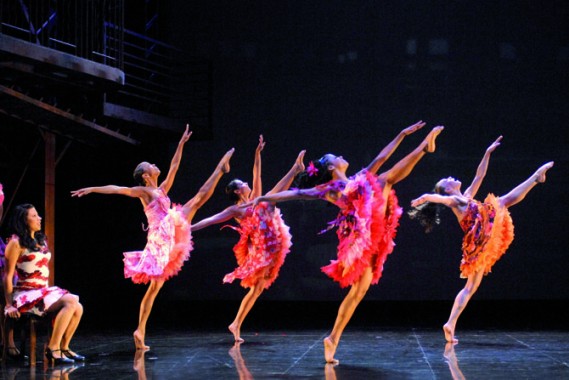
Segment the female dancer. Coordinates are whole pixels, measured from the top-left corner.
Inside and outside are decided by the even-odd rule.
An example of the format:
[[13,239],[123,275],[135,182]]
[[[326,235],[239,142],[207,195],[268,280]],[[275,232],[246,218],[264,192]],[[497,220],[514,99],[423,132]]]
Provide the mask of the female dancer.
[[340,208],[340,213],[330,227],[338,226],[338,260],[332,261],[330,265],[323,267],[322,271],[339,283],[341,287],[352,286],[341,305],[331,334],[324,339],[324,354],[327,363],[338,363],[334,356],[338,344],[343,331],[357,307],[371,285],[379,281],[387,255],[393,250],[396,229],[402,211],[393,190],[392,186],[407,177],[418,162],[426,153],[435,151],[435,139],[444,127],[435,127],[418,147],[387,171],[377,176],[378,170],[392,154],[406,136],[422,128],[426,124],[421,121],[402,130],[379,154],[366,168],[352,177],[347,177],[348,162],[341,157],[327,154],[317,161],[311,162],[305,172],[301,173],[300,187],[321,184],[312,188],[290,190],[257,198],[254,202],[277,202],[298,199],[321,199],[332,203]]
[[[239,266],[233,272],[226,275],[223,280],[224,283],[232,283],[236,278],[241,279],[241,286],[250,289],[243,299],[233,322],[229,325],[229,329],[234,336],[235,342],[241,342],[245,341],[240,337],[240,328],[245,318],[263,291],[268,288],[275,280],[288,252],[290,251],[291,239],[289,228],[282,219],[280,210],[270,203],[263,203],[254,208],[242,206],[262,194],[261,169],[261,153],[265,144],[262,134],[256,149],[253,170],[253,189],[249,188],[248,184],[238,179],[233,180],[226,186],[226,192],[234,204],[219,213],[192,225],[192,232],[217,223],[221,223],[234,218],[239,224],[239,228],[233,228],[240,233],[240,239],[233,249]],[[305,151],[301,151],[292,167],[268,194],[289,189],[295,175],[304,170],[303,158]],[[251,242],[260,242],[252,245]]]
[[[77,328],[83,313],[83,308],[79,301],[79,297],[65,290],[55,286],[48,287],[50,253],[45,240],[45,235],[41,232],[41,218],[32,204],[23,204],[15,207],[11,220],[11,224],[14,234],[7,245],[5,255],[7,264],[4,282],[6,305],[4,313],[11,318],[19,318],[21,313],[31,313],[42,316],[49,312],[55,314],[52,333],[44,355],[57,364],[73,363],[75,361],[83,361],[85,357],[72,351],[69,347],[72,338]],[[14,287],[12,283],[16,271],[19,279]]]
[[124,270],[125,278],[130,278],[135,283],[150,283],[147,291],[141,302],[138,327],[133,334],[136,348],[146,350],[150,348],[144,344],[146,326],[155,298],[166,280],[175,275],[180,271],[184,261],[188,260],[192,245],[190,223],[197,210],[210,198],[218,182],[223,174],[229,172],[229,161],[235,149],[230,149],[223,157],[212,174],[195,196],[182,206],[176,204],[173,208],[167,194],[172,185],[180,163],[184,145],[191,135],[186,125],[186,130],[182,136],[171,162],[167,177],[160,185],[157,180],[161,172],[156,165],[145,162],[139,163],[134,172],[134,179],[141,185],[133,187],[123,187],[112,185],[97,187],[90,187],[72,191],[72,196],[81,197],[90,193],[111,194],[117,194],[140,199],[149,223],[147,243],[143,251],[124,252]]
[[448,342],[455,343],[459,341],[454,336],[457,320],[471,298],[477,290],[484,276],[490,272],[492,267],[506,251],[513,240],[514,234],[514,228],[508,208],[520,202],[536,184],[544,182],[546,171],[553,166],[553,162],[549,162],[540,167],[533,175],[505,195],[497,197],[489,193],[484,202],[480,202],[474,199],[486,174],[491,153],[499,146],[503,136],[499,136],[487,149],[479,165],[474,179],[470,186],[462,194],[461,189],[461,182],[452,177],[442,179],[435,185],[435,194],[424,194],[410,203],[415,209],[409,212],[411,218],[416,218],[429,232],[438,221],[437,205],[443,205],[448,207],[452,210],[465,234],[462,245],[463,256],[460,267],[461,277],[467,279],[466,285],[458,294],[455,300],[448,320],[443,327],[445,338]]

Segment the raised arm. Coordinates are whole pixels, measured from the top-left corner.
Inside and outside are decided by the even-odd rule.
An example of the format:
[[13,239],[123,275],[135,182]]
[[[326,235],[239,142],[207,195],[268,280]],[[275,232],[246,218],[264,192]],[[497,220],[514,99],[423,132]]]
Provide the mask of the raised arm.
[[227,221],[235,217],[239,216],[238,206],[230,206],[224,210],[214,215],[204,219],[194,224],[192,224],[191,229],[192,231],[196,231],[210,226],[216,224],[222,223]]
[[256,197],[262,195],[261,165],[261,152],[265,145],[262,134],[259,137],[259,142],[255,152],[254,164],[253,169],[253,177],[251,197],[255,198]]
[[171,161],[170,167],[167,176],[164,181],[160,184],[160,188],[162,188],[166,194],[168,193],[173,184],[176,175],[178,170],[182,155],[184,145],[189,139],[192,133],[189,129],[189,125],[186,123],[186,128],[178,144],[177,148]]
[[285,175],[267,194],[268,195],[283,191],[288,190],[292,183],[296,175],[304,171],[305,170],[305,166],[303,161],[306,150],[302,150],[297,157],[295,162],[289,171]]
[[488,166],[491,153],[500,145],[500,141],[502,140],[502,136],[499,136],[486,150],[482,159],[477,169],[477,171],[472,183],[465,191],[464,194],[467,198],[474,198],[479,189],[484,178],[486,174]]
[[384,148],[381,151],[372,161],[367,167],[366,170],[373,173],[377,173],[379,169],[388,159],[394,152],[406,136],[410,135],[420,129],[426,125],[426,122],[420,121],[404,129]]

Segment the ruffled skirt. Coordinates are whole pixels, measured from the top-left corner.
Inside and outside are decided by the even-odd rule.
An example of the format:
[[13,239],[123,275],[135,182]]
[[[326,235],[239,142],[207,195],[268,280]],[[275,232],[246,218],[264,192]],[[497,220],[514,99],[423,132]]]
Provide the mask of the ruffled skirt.
[[230,283],[240,278],[242,287],[247,288],[257,285],[260,280],[264,279],[264,289],[268,289],[276,279],[292,244],[289,228],[284,222],[279,209],[266,203],[260,203],[250,216],[245,217],[238,228],[231,227],[240,232],[240,239],[234,247],[233,250],[239,266],[232,272],[224,276],[223,283]]
[[[472,249],[470,242],[474,239],[471,235],[473,231],[468,231],[463,240],[463,255],[460,267],[461,274],[461,278],[465,278],[483,269],[485,275],[491,272],[493,265],[504,255],[514,238],[514,227],[512,219],[507,208],[499,206],[499,199],[491,193],[485,198],[484,204],[491,204],[495,210],[495,215],[489,237],[486,239],[484,244],[480,244]],[[483,203],[481,207],[485,207]]]
[[178,274],[182,267],[185,261],[189,259],[191,251],[193,247],[190,225],[183,216],[179,206],[168,210],[168,214],[160,221],[155,225],[150,225],[148,234],[147,243],[143,251],[133,251],[124,253],[124,272],[125,278],[130,278],[135,283],[147,283],[152,280],[160,280],[164,281]]

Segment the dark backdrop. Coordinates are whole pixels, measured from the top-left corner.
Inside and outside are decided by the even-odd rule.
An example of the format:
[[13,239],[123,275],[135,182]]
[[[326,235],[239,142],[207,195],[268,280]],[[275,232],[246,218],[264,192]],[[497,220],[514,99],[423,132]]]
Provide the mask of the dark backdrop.
[[[567,258],[567,120],[569,43],[567,3],[563,1],[487,1],[477,2],[455,1],[182,1],[169,3],[166,13],[159,16],[169,21],[171,42],[191,54],[210,59],[213,69],[213,140],[192,140],[186,145],[182,166],[170,195],[174,202],[186,202],[197,190],[229,147],[236,147],[231,174],[222,180],[217,192],[194,220],[199,220],[229,205],[221,189],[234,175],[250,182],[253,156],[259,133],[268,141],[263,154],[263,184],[266,192],[288,169],[301,149],[307,149],[308,160],[330,152],[346,157],[352,174],[364,166],[404,127],[422,119],[429,125],[404,141],[386,168],[414,148],[435,124],[447,127],[438,140],[437,153],[425,157],[408,179],[395,187],[405,209],[413,198],[430,190],[440,177],[452,175],[469,184],[485,149],[499,134],[505,137],[494,155],[478,197],[490,192],[502,195],[529,176],[546,161],[556,161],[546,183],[535,188],[522,203],[511,209],[517,238],[483,283],[475,299],[490,301],[550,301],[566,303],[569,298],[569,262]],[[93,195],[80,199],[70,198],[69,191],[83,186],[109,184],[131,185],[131,171],[141,159],[155,163],[166,173],[178,136],[168,136],[152,145],[99,149],[73,144],[57,166],[56,282],[81,295],[88,309],[107,315],[106,309],[125,309],[130,322],[145,289],[122,278],[122,252],[142,248],[145,242],[144,215],[139,202],[125,197]],[[459,272],[461,232],[453,215],[446,210],[441,227],[428,236],[404,215],[400,224],[395,251],[387,261],[380,284],[371,288],[366,299],[381,301],[443,301],[449,303],[463,285]],[[317,235],[335,215],[337,209],[322,202],[291,202],[280,205],[291,230],[294,244],[277,281],[262,299],[277,301],[339,301],[345,292],[318,270],[335,256],[335,234]],[[245,294],[238,284],[222,285],[222,277],[236,266],[231,249],[237,238],[235,231],[214,227],[194,233],[195,249],[180,275],[168,282],[157,301],[159,305],[225,301],[233,305]],[[5,192],[14,187],[18,175],[8,163],[18,163],[19,169],[38,136],[33,130],[4,125],[1,138],[12,138],[14,147],[1,152],[6,166]],[[31,201],[43,209],[41,148],[30,168],[15,202]]]

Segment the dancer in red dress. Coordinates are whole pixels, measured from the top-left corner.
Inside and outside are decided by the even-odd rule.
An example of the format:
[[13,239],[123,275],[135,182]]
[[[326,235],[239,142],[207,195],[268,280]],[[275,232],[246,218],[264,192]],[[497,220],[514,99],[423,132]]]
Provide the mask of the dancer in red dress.
[[[55,314],[53,321],[53,330],[45,352],[47,358],[58,364],[66,364],[86,360],[83,356],[71,351],[69,345],[81,319],[83,312],[83,308],[79,301],[79,297],[70,293],[66,290],[48,284],[49,274],[49,262],[51,258],[44,235],[41,231],[41,218],[32,204],[24,204],[15,206],[10,225],[15,233],[8,243],[5,254],[6,260],[6,272],[4,278],[4,287],[6,302],[4,313],[10,318],[19,318],[21,313],[31,313],[42,316],[49,312]],[[16,285],[12,285],[16,272],[18,277]]]
[[324,340],[324,355],[327,363],[338,363],[334,356],[342,333],[358,305],[371,285],[379,281],[387,255],[392,252],[394,245],[393,241],[402,211],[392,186],[407,177],[415,166],[424,155],[435,150],[435,139],[444,127],[435,127],[418,147],[387,171],[377,175],[378,170],[392,154],[406,136],[422,128],[426,123],[419,122],[402,130],[393,141],[389,143],[367,167],[352,177],[345,175],[349,164],[343,157],[327,154],[318,160],[312,162],[299,177],[301,189],[295,189],[257,198],[254,202],[278,202],[299,199],[318,199],[325,200],[339,207],[341,211],[335,221],[331,222],[331,227],[337,227],[338,245],[338,258],[321,270],[343,287],[351,286],[350,290],[340,306],[332,332]]
[[553,162],[549,162],[540,167],[532,176],[505,195],[497,197],[489,193],[483,203],[474,199],[486,174],[491,153],[499,146],[502,135],[487,148],[487,149],[478,167],[475,178],[469,187],[462,194],[461,189],[461,182],[452,177],[442,179],[435,185],[435,194],[424,194],[411,202],[414,209],[409,212],[411,218],[417,219],[425,228],[428,233],[439,222],[437,205],[443,205],[449,207],[455,215],[465,235],[462,244],[462,259],[460,267],[461,277],[467,279],[466,285],[458,294],[455,300],[448,320],[443,327],[445,338],[448,342],[454,343],[458,342],[455,336],[455,329],[458,318],[480,285],[482,278],[490,272],[493,266],[507,250],[514,237],[514,228],[508,208],[522,201],[530,190],[537,184],[545,181],[545,172],[553,166]]
[[147,243],[143,251],[124,252],[124,270],[125,278],[130,278],[135,283],[151,283],[141,303],[138,326],[133,335],[136,348],[146,350],[150,348],[144,342],[147,322],[155,299],[165,281],[179,272],[184,262],[188,259],[193,246],[190,227],[191,221],[196,212],[212,195],[216,186],[223,174],[229,172],[229,161],[235,149],[230,149],[223,157],[212,174],[195,196],[185,204],[172,207],[170,200],[167,195],[172,185],[180,163],[184,145],[191,136],[187,126],[172,159],[167,177],[162,183],[158,184],[158,178],[161,172],[156,166],[147,162],[139,163],[134,172],[134,179],[141,185],[133,187],[123,187],[112,185],[97,187],[89,187],[72,191],[72,196],[81,197],[90,193],[111,194],[117,194],[140,199],[149,224],[148,231]]
[[[235,342],[244,342],[239,333],[242,323],[263,291],[269,288],[277,277],[292,244],[288,226],[284,223],[279,209],[273,204],[264,202],[255,207],[242,206],[262,194],[261,167],[261,152],[266,144],[261,135],[255,154],[253,170],[253,189],[247,183],[237,179],[232,180],[225,189],[235,204],[218,213],[191,226],[193,231],[212,225],[234,219],[240,224],[238,228],[233,227],[240,235],[240,239],[233,249],[239,266],[235,270],[224,277],[223,282],[230,283],[237,279],[241,279],[241,286],[250,289],[242,301],[234,321],[229,325],[229,329],[234,336]],[[303,158],[305,152],[301,151],[292,167],[267,195],[288,189],[296,175],[304,170]]]

